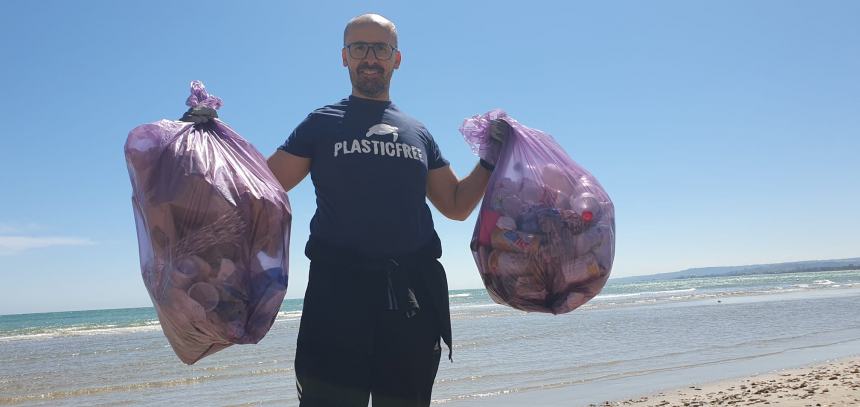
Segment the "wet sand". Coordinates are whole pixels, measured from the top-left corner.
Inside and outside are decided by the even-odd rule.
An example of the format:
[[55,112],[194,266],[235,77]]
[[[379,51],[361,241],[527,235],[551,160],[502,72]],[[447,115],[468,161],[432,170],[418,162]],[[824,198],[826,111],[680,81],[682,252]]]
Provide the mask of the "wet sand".
[[653,406],[764,406],[860,406],[860,356],[804,368],[779,371],[774,373],[678,389],[627,400],[593,404],[590,406],[634,406],[638,407]]

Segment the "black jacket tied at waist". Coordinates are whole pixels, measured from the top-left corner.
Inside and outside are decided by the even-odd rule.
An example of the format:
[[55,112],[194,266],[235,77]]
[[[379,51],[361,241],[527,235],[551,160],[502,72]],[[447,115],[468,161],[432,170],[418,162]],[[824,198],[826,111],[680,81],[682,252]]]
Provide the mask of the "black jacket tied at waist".
[[411,317],[420,311],[421,307],[415,295],[414,288],[421,287],[424,292],[428,293],[431,304],[438,314],[441,337],[449,349],[449,359],[452,360],[452,338],[447,280],[444,268],[438,260],[442,255],[441,242],[435,232],[432,239],[426,244],[414,252],[404,255],[388,257],[369,257],[347,249],[333,246],[313,237],[309,239],[305,249],[305,254],[311,261],[331,264],[351,268],[384,273],[387,284],[387,309],[405,312],[406,317]]

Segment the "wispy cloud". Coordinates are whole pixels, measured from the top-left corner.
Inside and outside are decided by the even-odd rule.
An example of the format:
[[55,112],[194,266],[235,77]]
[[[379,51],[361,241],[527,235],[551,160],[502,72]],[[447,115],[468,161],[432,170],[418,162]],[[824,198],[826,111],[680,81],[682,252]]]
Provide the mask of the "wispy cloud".
[[41,249],[60,246],[86,246],[93,245],[96,243],[89,239],[70,237],[52,237],[48,236],[44,237],[22,236],[0,236],[0,255],[7,255],[14,254],[29,250]]
[[30,233],[44,229],[39,225],[33,222],[25,223],[19,222],[15,223],[5,222],[0,222],[0,234],[13,234]]

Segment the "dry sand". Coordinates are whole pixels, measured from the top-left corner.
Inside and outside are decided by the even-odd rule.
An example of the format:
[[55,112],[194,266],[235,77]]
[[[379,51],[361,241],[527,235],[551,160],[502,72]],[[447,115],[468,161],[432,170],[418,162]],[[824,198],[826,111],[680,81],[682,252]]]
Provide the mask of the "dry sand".
[[624,401],[606,402],[598,406],[633,406],[637,407],[654,406],[781,406],[860,406],[860,356],[805,368],[779,371],[775,373],[698,386],[675,390]]

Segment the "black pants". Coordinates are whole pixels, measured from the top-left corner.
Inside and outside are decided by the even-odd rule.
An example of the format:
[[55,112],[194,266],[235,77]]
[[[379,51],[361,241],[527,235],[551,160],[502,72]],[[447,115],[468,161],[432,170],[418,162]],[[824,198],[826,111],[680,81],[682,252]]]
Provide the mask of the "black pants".
[[387,281],[384,273],[361,267],[312,260],[298,338],[295,365],[297,384],[301,407],[335,407],[367,406],[371,393],[374,407],[387,406],[428,406],[441,355],[439,317],[424,287],[416,286],[413,290],[421,307],[417,314],[408,318],[403,310],[388,310],[386,306],[387,294]]

